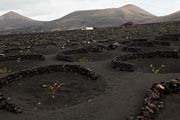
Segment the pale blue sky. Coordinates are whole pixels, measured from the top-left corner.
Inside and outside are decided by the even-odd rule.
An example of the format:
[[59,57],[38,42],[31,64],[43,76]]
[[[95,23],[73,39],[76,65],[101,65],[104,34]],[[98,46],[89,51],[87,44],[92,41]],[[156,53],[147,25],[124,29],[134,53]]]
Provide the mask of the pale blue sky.
[[180,0],[0,0],[0,15],[1,15],[9,11],[14,11],[34,19],[41,20],[51,20],[59,18],[71,12],[78,10],[98,9],[109,8],[115,8],[123,6],[127,4],[133,4],[138,6],[150,12],[155,15],[160,16],[167,15],[180,10]]

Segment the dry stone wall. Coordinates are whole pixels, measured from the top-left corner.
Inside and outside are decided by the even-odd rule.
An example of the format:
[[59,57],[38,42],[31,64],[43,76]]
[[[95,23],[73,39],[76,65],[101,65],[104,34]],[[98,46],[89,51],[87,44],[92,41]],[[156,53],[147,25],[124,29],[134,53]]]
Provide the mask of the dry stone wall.
[[34,54],[36,55],[20,55],[6,56],[0,56],[0,62],[9,61],[16,60],[20,59],[18,60],[45,60],[45,57],[42,55]]
[[128,117],[128,120],[156,120],[156,117],[160,110],[164,108],[164,104],[162,100],[163,100],[165,96],[172,94],[176,94],[180,92],[180,79],[176,79],[178,78],[174,79],[169,82],[162,82],[153,84],[153,85],[150,89],[146,94],[142,108],[141,107],[140,111],[137,116],[133,117]]
[[[82,75],[87,76],[89,80],[95,80],[99,77],[93,71],[88,68],[85,68],[79,65],[51,65],[49,66],[35,67],[35,68],[24,70],[14,73],[11,74],[5,77],[0,79],[0,88],[9,84],[20,80],[24,78],[31,77],[37,75],[50,73],[57,72],[71,72],[78,73]],[[10,98],[6,97],[0,93],[0,109],[4,109],[10,112],[17,113],[22,113],[22,110],[18,107],[17,107],[12,103],[8,100]]]
[[156,51],[152,52],[147,52],[131,53],[123,55],[122,55],[118,57],[113,58],[113,60],[111,62],[113,68],[118,69],[121,71],[125,71],[132,72],[136,70],[134,69],[136,69],[134,64],[127,62],[129,60],[141,58],[141,59],[146,58],[153,58],[157,57],[170,58],[180,58],[180,53],[177,51]]

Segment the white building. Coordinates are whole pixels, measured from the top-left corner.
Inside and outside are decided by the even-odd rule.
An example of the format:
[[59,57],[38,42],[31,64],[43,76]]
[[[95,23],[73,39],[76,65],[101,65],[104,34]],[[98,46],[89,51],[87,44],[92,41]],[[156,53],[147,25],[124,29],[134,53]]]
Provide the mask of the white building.
[[80,30],[94,30],[94,28],[92,27],[86,27],[82,29]]

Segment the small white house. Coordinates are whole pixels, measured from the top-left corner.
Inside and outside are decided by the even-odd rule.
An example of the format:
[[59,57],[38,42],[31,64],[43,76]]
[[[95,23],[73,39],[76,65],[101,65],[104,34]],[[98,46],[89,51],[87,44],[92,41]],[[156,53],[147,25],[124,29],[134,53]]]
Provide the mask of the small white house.
[[82,30],[88,30],[86,31],[90,30],[94,30],[94,28],[92,27],[86,27],[81,29]]
[[0,54],[0,56],[5,56],[5,54]]

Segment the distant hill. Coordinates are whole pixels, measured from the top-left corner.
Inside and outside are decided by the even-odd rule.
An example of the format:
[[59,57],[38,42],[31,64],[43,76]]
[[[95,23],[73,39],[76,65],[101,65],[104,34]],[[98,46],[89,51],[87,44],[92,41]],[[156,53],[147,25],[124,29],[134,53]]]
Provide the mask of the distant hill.
[[69,14],[61,18],[47,22],[44,22],[31,19],[14,12],[9,12],[1,16],[0,17],[0,34],[7,34],[29,32],[36,32],[55,31],[68,30],[79,29],[83,28],[87,26],[92,27],[102,27],[115,26],[119,26],[127,22],[132,21],[133,21],[138,24],[154,23],[165,22],[176,21],[180,21],[180,11],[174,13],[169,15],[165,16],[158,17],[134,5],[130,4],[129,4],[119,8],[99,9],[95,10],[88,10],[76,11]]
[[26,17],[12,11],[10,12],[9,12],[1,16],[0,17],[0,31],[7,30],[11,30],[15,29],[24,28],[32,26],[42,25],[44,22],[40,21],[37,21]]
[[176,12],[172,14],[165,16],[157,17],[150,19],[142,21],[142,23],[153,23],[166,22],[176,21],[180,21],[180,11],[179,11],[177,12]]
[[84,28],[82,27],[89,26],[103,27],[110,26],[115,26],[120,25],[126,22],[131,21],[141,21],[146,19],[150,19],[156,17],[150,13],[134,5],[129,4],[129,5],[124,6],[119,8],[112,8],[106,9],[92,10],[76,11],[69,14],[59,19],[54,20],[49,22],[44,25],[43,29],[46,30],[52,30],[50,31],[57,30],[66,30]]

